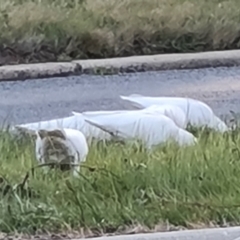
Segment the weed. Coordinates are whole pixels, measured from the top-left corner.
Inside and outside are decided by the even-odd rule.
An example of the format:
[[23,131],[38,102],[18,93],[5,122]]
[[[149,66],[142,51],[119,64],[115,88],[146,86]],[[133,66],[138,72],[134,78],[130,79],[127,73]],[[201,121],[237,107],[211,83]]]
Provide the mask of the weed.
[[30,63],[52,61],[68,61],[74,59],[85,59],[115,57],[165,53],[196,52],[214,50],[238,49],[240,45],[240,2],[236,0],[218,0],[210,1],[204,0],[200,1],[192,0],[137,0],[66,0],[51,1],[43,0],[7,0],[0,3],[0,64]]
[[29,171],[37,165],[34,154],[34,143],[29,140],[24,142],[18,141],[6,134],[1,134],[0,143],[0,174],[1,178],[0,189],[0,231],[10,233],[15,231],[24,233],[49,232],[57,232],[83,229],[91,229],[98,232],[112,232],[117,231],[121,225],[126,227],[138,224],[153,229],[156,225],[167,222],[172,225],[185,227],[199,223],[206,224],[214,223],[219,225],[240,223],[240,200],[239,181],[240,167],[239,130],[235,129],[233,133],[220,134],[215,132],[203,131],[194,133],[199,139],[199,144],[195,146],[182,148],[167,144],[149,152],[137,145],[133,147],[116,143],[110,143],[106,146],[102,143],[95,144],[91,147],[87,161],[82,165],[79,178],[72,177],[70,173],[51,169],[47,175],[39,168]]

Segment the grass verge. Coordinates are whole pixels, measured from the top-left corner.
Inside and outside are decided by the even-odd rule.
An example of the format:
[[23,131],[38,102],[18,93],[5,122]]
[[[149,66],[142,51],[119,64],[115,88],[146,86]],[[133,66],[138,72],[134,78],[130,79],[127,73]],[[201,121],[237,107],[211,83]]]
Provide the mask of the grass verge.
[[30,63],[52,61],[68,61],[74,59],[81,59],[115,57],[164,53],[195,52],[213,50],[239,49],[240,41],[240,0],[204,0],[200,1],[192,0],[93,0],[7,0],[0,3],[0,64]]
[[15,232],[33,234],[51,232],[55,233],[77,231],[81,229],[87,229],[96,235],[103,233],[112,233],[135,225],[140,225],[150,229],[165,224],[193,228],[199,224],[210,225],[232,225],[240,223],[240,182],[239,178],[240,172],[240,144],[239,129],[229,134],[220,135],[212,132],[196,133],[200,140],[198,145],[194,147],[181,148],[171,145],[165,145],[150,153],[138,146],[133,147],[115,144],[111,144],[106,147],[101,144],[94,145],[90,150],[87,162],[82,166],[79,180],[74,178],[68,173],[61,173],[53,169],[45,176],[42,169],[36,169],[26,177],[26,172],[36,164],[33,143],[29,142],[19,142],[5,134],[1,134],[0,141],[0,228],[1,232],[11,233]]

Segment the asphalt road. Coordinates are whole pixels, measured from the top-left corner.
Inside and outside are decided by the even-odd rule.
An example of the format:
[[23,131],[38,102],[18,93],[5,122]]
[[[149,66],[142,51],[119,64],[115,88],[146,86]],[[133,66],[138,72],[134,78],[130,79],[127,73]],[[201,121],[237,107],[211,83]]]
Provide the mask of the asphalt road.
[[74,77],[34,80],[7,82],[0,82],[0,122],[17,123],[23,123],[50,119],[60,117],[68,116],[73,111],[91,110],[122,109],[127,107],[119,97],[120,94],[125,95],[136,93],[153,96],[176,96],[191,97],[202,100],[209,104],[219,116],[228,114],[230,109],[236,112],[240,112],[240,68],[234,67],[232,68],[213,68],[194,70],[182,70],[155,72],[150,72],[108,76],[94,76],[86,75]]

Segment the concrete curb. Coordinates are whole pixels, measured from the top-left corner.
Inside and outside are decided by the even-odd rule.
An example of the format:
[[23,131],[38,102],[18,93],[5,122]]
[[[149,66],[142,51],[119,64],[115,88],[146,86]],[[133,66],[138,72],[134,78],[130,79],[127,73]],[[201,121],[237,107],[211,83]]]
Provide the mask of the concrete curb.
[[192,230],[188,230],[169,232],[142,234],[126,235],[112,236],[92,238],[87,238],[90,240],[240,240],[240,227],[230,227],[226,228],[216,228],[210,229]]
[[126,73],[133,72],[154,71],[163,70],[204,68],[209,67],[223,67],[240,66],[240,50],[232,50],[228,51],[221,51],[197,53],[179,54],[166,54],[142,56],[136,56],[120,58],[88,60],[77,60],[70,62],[46,63],[28,64],[12,65],[0,66],[0,81],[20,80],[31,79],[66,76],[86,74],[114,74],[126,72]]
[[75,75],[81,74],[82,70],[80,65],[76,63],[69,62],[65,62],[57,63],[50,62],[48,63],[27,64],[11,65],[1,66],[0,69],[0,81],[22,80],[31,79],[43,78],[52,77],[57,77]]

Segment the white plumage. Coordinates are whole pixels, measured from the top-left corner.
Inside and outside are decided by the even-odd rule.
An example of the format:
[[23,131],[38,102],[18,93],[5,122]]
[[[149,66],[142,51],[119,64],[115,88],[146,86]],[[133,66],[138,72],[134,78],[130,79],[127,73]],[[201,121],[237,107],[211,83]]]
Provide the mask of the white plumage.
[[162,114],[168,117],[173,120],[178,127],[183,128],[185,129],[187,126],[187,120],[186,115],[183,111],[182,109],[177,106],[172,105],[168,104],[163,104],[165,105],[152,105],[148,107],[141,110],[142,112],[149,113],[158,114]]
[[154,105],[144,109],[130,111],[128,110],[102,111],[92,111],[80,113],[73,112],[73,116],[68,117],[49,120],[24,124],[16,125],[15,128],[19,131],[27,132],[34,135],[36,131],[42,129],[50,131],[51,130],[67,128],[75,129],[81,131],[84,135],[89,143],[90,143],[92,139],[101,140],[110,140],[111,138],[109,133],[98,128],[92,125],[85,121],[82,114],[86,115],[90,115],[92,117],[98,117],[104,114],[114,114],[137,111],[138,112],[143,112],[156,115],[162,114],[171,118],[179,127],[184,128],[186,127],[186,118],[185,114],[179,107],[171,105],[164,105],[160,106],[158,105]]
[[87,123],[81,115],[82,114],[77,114],[79,115],[75,115],[63,118],[54,119],[46,121],[35,122],[31,123],[16,125],[15,128],[18,131],[28,132],[33,134],[34,135],[36,130],[37,131],[41,129],[42,129],[50,131],[51,130],[67,128],[74,129],[81,131],[90,143],[93,138],[98,139],[110,139],[110,135],[102,130],[91,125]]
[[166,104],[162,105],[152,105],[148,107],[143,109],[133,110],[123,110],[103,111],[91,111],[79,113],[75,112],[71,112],[75,115],[78,116],[84,115],[86,117],[90,115],[91,119],[96,118],[101,118],[102,115],[108,115],[126,113],[128,112],[145,113],[156,115],[164,115],[172,119],[175,123],[175,124],[181,128],[186,128],[187,124],[186,114],[184,113],[182,109],[177,106]]
[[87,143],[84,135],[80,131],[73,129],[66,128],[62,129],[58,129],[49,131],[45,130],[40,130],[36,131],[37,138],[36,139],[35,152],[37,160],[41,163],[58,163],[66,165],[74,164],[78,166],[73,166],[73,176],[77,176],[80,169],[80,162],[85,162],[89,151]]
[[97,117],[93,115],[89,114],[82,114],[87,122],[105,131],[109,132],[112,136],[122,140],[134,140],[134,139],[142,141],[149,148],[154,146],[165,142],[169,140],[175,140],[178,144],[183,145],[191,145],[196,143],[197,139],[190,133],[185,130],[180,128],[176,125],[172,119],[163,115],[155,115],[142,112],[132,111],[127,111],[129,112],[115,113],[107,114],[107,113],[100,115]]
[[214,114],[212,110],[208,105],[201,101],[189,98],[175,97],[154,97],[144,96],[136,94],[134,94],[127,96],[120,96],[121,99],[126,101],[130,103],[134,107],[138,109],[142,109],[148,107],[152,105],[163,105],[167,104],[176,106],[182,109],[185,114],[186,114],[187,122],[193,126],[198,127],[208,127],[216,130],[222,132],[228,131],[229,130],[226,124]]

